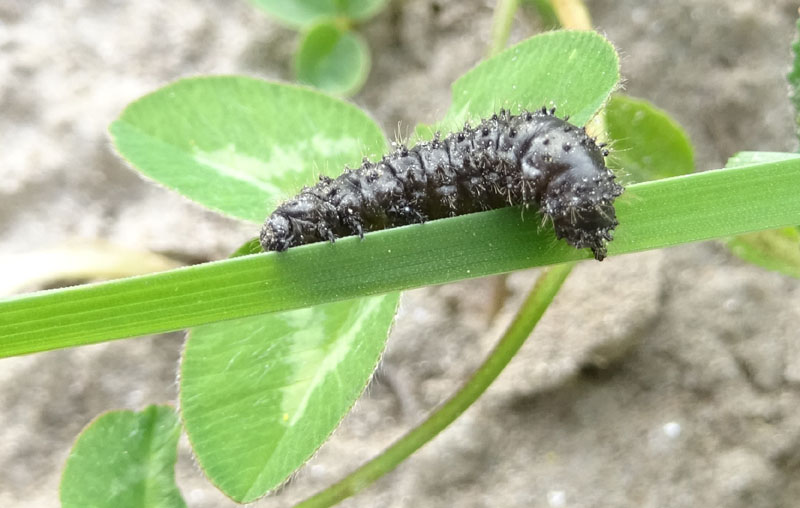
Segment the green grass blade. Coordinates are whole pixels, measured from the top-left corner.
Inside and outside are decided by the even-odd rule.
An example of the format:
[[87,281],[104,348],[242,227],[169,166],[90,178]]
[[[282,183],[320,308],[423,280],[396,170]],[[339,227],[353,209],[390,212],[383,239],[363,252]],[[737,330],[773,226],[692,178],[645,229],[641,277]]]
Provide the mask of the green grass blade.
[[[23,295],[0,303],[0,356],[9,356],[190,327],[216,321],[297,308],[351,298],[505,272],[513,270],[589,258],[590,252],[576,250],[555,239],[550,227],[540,227],[541,218],[531,210],[523,214],[519,208],[507,208],[367,234],[363,242],[356,237],[295,248],[287,252],[253,255],[150,275],[99,284]],[[694,174],[630,186],[617,205],[620,226],[609,248],[610,256],[797,224],[800,220],[800,159],[791,160]]]
[[[772,271],[776,271],[792,277],[800,278],[800,226],[789,226],[784,228],[747,234],[728,239],[727,245],[735,255],[746,261]],[[774,162],[791,159],[800,159],[800,154],[779,152],[759,152],[747,151],[737,153],[728,160],[726,164],[728,168],[768,162]]]

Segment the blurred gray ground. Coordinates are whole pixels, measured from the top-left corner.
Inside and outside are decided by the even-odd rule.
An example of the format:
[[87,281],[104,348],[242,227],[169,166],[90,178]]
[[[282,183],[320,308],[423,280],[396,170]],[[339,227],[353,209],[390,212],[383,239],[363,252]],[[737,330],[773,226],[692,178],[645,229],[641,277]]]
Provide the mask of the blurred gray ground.
[[[530,341],[489,392],[457,422],[398,469],[343,506],[432,507],[672,507],[695,506],[790,507],[800,497],[800,282],[744,264],[715,242],[584,263],[577,268]],[[100,239],[192,260],[221,258],[257,232],[255,226],[221,218],[139,178],[112,155],[105,128],[130,100],[186,74],[237,73],[287,80],[295,34],[274,24],[244,0],[38,1],[0,1],[0,254],[20,253],[78,238]],[[688,0],[673,1],[601,0],[588,2],[596,26],[620,49],[626,93],[651,100],[674,115],[687,129],[697,148],[698,168],[717,168],[737,149],[794,150],[793,125],[785,81],[798,6],[795,2]],[[60,468],[78,431],[100,412],[176,400],[175,372],[183,336],[175,334],[0,360],[0,507],[56,507]],[[402,434],[459,385],[491,347],[536,274],[529,272],[510,276],[511,298],[493,327],[485,320],[491,279],[407,292],[386,356],[371,387],[335,435],[286,489],[254,506],[283,507],[343,476]],[[409,132],[417,122],[434,120],[446,111],[450,82],[477,62],[486,51],[493,3],[487,0],[399,0],[364,28],[376,64],[365,88],[355,101],[373,114],[390,134]],[[180,487],[192,508],[234,506],[204,479],[183,442],[178,470]],[[539,29],[533,16],[519,16],[513,35],[518,40]]]

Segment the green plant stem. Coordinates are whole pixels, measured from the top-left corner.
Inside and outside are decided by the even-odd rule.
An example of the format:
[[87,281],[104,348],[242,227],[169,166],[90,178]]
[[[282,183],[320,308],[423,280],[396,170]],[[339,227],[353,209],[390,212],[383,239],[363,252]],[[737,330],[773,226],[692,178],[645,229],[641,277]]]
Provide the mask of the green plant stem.
[[515,355],[532,331],[560,288],[573,267],[572,263],[553,266],[542,273],[504,335],[484,362],[462,388],[442,406],[431,414],[425,421],[401,438],[385,451],[337,483],[296,505],[295,508],[321,508],[331,506],[359,492],[395,467],[448,426],[482,395]]
[[491,41],[487,57],[491,57],[501,52],[506,46],[509,36],[513,19],[519,4],[519,0],[499,0],[494,12]]

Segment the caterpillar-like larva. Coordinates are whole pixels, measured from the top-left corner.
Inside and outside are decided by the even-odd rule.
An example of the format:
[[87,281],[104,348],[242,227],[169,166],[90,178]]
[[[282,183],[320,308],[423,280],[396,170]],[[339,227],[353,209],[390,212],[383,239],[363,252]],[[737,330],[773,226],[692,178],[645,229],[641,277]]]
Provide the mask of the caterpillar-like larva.
[[555,109],[513,115],[503,110],[473,128],[467,125],[460,131],[408,148],[403,146],[374,163],[365,159],[359,169],[348,169],[336,179],[322,176],[316,185],[304,188],[297,196],[281,204],[266,220],[259,239],[265,251],[283,251],[294,246],[363,234],[367,232],[514,205],[536,206],[543,215],[553,223],[556,235],[577,248],[590,248],[598,261],[606,256],[606,242],[612,240],[612,231],[618,224],[612,202],[624,191],[603,161],[609,152],[581,129],[554,115]]

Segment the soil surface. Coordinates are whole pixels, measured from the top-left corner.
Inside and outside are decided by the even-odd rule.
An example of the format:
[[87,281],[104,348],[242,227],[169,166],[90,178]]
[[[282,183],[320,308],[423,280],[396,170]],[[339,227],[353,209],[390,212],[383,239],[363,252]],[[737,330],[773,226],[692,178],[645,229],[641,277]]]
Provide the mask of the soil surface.
[[[800,282],[739,261],[720,243],[711,242],[584,263],[578,266],[531,339],[486,395],[453,425],[389,475],[341,506],[432,507],[791,507],[800,496]],[[114,156],[105,130],[128,102],[184,75],[236,73],[288,80],[296,33],[277,25],[245,0],[105,1],[37,2],[2,0],[0,16],[0,255],[23,254],[67,242],[103,240],[116,245],[161,253],[188,263],[222,258],[256,233],[257,227],[220,217],[142,179]],[[621,51],[625,93],[650,100],[675,116],[694,140],[698,169],[717,168],[737,150],[796,150],[786,81],[798,4],[784,0],[678,0],[672,1],[598,0],[587,2],[596,27]],[[177,333],[0,360],[0,506],[28,508],[57,507],[60,470],[76,435],[94,417],[106,410],[176,402],[175,374],[183,336]],[[496,320],[489,322],[487,304],[497,283],[491,278],[407,292],[383,361],[368,391],[329,442],[287,487],[253,505],[282,508],[335,481],[387,446],[457,388],[491,348],[537,274],[520,271],[507,280],[510,296]],[[376,118],[390,135],[440,117],[448,107],[450,83],[486,53],[494,1],[397,0],[362,28],[373,52],[373,71],[356,101]],[[183,439],[177,473],[180,488],[191,508],[235,506],[205,480]],[[514,24],[514,41],[539,31],[535,15],[522,13]]]

